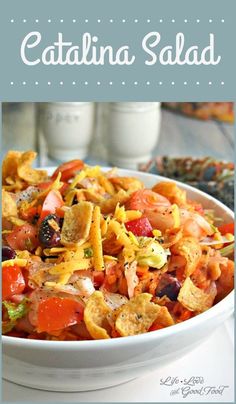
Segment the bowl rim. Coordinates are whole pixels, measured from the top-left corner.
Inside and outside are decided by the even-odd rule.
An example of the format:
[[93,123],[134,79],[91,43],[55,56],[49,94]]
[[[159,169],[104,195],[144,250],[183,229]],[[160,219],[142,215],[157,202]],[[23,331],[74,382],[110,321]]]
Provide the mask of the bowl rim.
[[[105,349],[109,349],[122,346],[129,346],[133,344],[141,344],[168,337],[172,334],[176,335],[186,331],[190,328],[194,329],[206,321],[214,318],[218,315],[228,312],[230,316],[234,309],[234,289],[223,299],[214,306],[200,314],[183,322],[158,330],[137,335],[115,338],[94,340],[66,341],[54,341],[30,339],[2,335],[2,339],[3,345],[14,346],[30,349],[35,348],[42,350],[50,348],[52,350],[65,349],[69,351],[77,350],[97,350],[98,348]],[[189,185],[173,179],[155,174],[151,173],[147,173],[140,171],[128,169],[117,168],[119,172],[126,174],[131,173],[135,175],[153,179],[154,176],[157,180],[162,180],[174,182],[179,186],[185,189],[193,192],[201,196],[206,200],[212,203],[225,211],[230,216],[234,219],[234,212],[220,201],[200,190]],[[50,173],[57,168],[55,167],[42,167]],[[103,170],[107,171],[113,168],[101,166]]]

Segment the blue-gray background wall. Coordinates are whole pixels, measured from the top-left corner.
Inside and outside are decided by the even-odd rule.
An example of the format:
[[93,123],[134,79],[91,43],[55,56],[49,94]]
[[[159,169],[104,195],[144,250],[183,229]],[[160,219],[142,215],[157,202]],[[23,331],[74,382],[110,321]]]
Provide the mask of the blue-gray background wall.
[[[75,101],[83,100],[100,101],[145,100],[174,101],[226,101],[235,99],[235,89],[234,89],[236,70],[235,33],[235,0],[220,1],[216,0],[195,1],[191,0],[96,0],[39,1],[29,0],[9,0],[4,2],[0,15],[0,44],[1,56],[0,97],[1,101]],[[44,47],[51,45],[57,38],[58,32],[62,32],[65,41],[72,41],[74,45],[80,45],[83,33],[87,32],[97,36],[101,45],[111,45],[115,48],[129,44],[131,52],[136,58],[135,63],[130,66],[68,66],[46,66],[42,64],[35,66],[28,66],[23,63],[20,56],[20,48],[23,38],[31,31],[41,32],[42,40],[37,49],[32,49],[32,56],[39,56]],[[161,38],[160,48],[167,45],[175,46],[175,37],[178,32],[185,33],[186,47],[197,44],[201,50],[209,43],[209,33],[215,33],[215,54],[221,56],[221,62],[215,66],[164,66],[159,63],[148,67],[144,62],[147,56],[141,46],[143,37],[150,31],[160,32]]]

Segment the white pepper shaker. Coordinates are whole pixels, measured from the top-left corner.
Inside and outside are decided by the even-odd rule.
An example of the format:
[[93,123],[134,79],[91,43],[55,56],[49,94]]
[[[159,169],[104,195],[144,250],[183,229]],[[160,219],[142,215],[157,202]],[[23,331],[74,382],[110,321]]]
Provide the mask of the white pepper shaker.
[[89,145],[92,139],[94,124],[94,103],[90,102],[56,102],[54,103],[41,103],[39,110],[39,125],[47,144],[47,147],[49,156],[56,160],[65,161],[76,158],[84,159],[87,156]]
[[138,164],[148,161],[151,157],[154,148],[158,141],[161,117],[160,104],[159,102],[118,102],[116,103],[109,103],[107,141],[108,155],[109,162],[116,166],[120,167],[133,169],[137,168]]

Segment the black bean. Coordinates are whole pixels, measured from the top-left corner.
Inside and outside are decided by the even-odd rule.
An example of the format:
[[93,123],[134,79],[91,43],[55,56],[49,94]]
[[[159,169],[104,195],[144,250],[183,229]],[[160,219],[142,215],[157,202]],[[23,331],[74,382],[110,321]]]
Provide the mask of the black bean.
[[[59,219],[56,215],[53,214],[47,215],[44,220],[43,220],[39,228],[39,241],[42,246],[47,248],[56,247],[60,242],[60,236]],[[58,225],[58,229],[55,229],[51,222],[49,221],[54,221]]]
[[172,276],[168,274],[164,274],[165,276],[162,282],[161,283],[161,279],[160,282],[156,290],[156,296],[161,298],[162,297],[166,295],[170,300],[175,301],[176,301],[181,287],[181,285],[177,278],[175,278]]
[[9,246],[3,246],[2,249],[2,261],[11,260],[9,259],[14,259],[16,256],[16,252]]

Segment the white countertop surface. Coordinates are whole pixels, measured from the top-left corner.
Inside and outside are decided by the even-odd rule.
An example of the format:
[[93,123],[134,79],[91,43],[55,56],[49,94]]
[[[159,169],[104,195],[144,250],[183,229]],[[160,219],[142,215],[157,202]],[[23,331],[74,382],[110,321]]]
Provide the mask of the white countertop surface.
[[[232,317],[213,333],[208,339],[192,352],[171,364],[151,373],[147,376],[132,381],[122,385],[106,389],[94,391],[77,393],[62,393],[42,391],[28,388],[11,383],[7,381],[3,381],[3,401],[8,402],[19,402],[26,403],[28,402],[43,403],[106,402],[198,402],[234,402],[234,319]],[[169,377],[176,378],[175,383],[171,386],[160,383]],[[200,377],[203,384],[196,384],[193,387],[193,379],[189,380],[192,377]],[[188,385],[184,380],[188,379]],[[184,398],[183,393],[188,395]],[[170,384],[168,380],[165,384]]]

